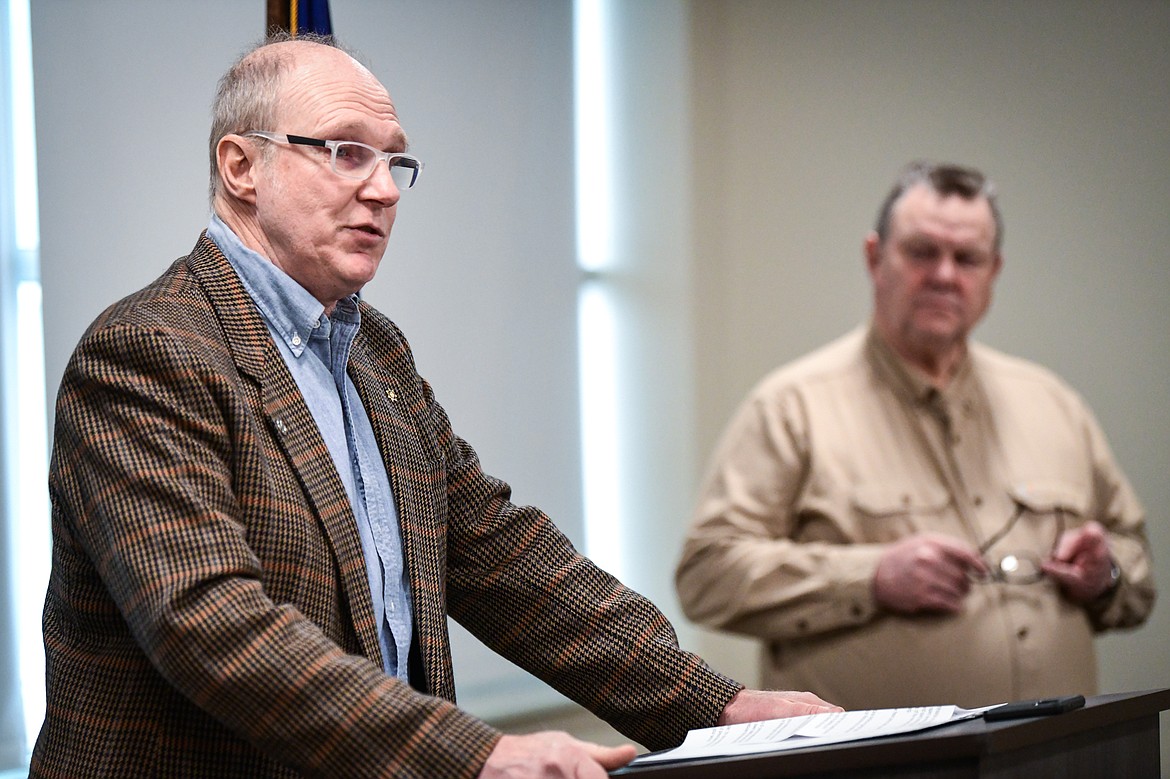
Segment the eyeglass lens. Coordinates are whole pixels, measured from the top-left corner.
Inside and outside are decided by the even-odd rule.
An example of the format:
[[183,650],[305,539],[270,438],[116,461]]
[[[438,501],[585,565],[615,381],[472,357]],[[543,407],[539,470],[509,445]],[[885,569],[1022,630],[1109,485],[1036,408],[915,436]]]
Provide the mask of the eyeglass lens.
[[[378,160],[374,150],[362,144],[349,142],[338,142],[334,148],[333,163],[335,171],[344,176],[355,178],[365,178],[372,172]],[[418,163],[410,158],[392,156],[389,161],[390,171],[396,186],[402,189],[410,188],[415,182],[418,172]]]
[[[1044,577],[1040,555],[1030,551],[1026,552],[1017,551],[1005,553],[997,558],[987,556],[988,551],[998,542],[1005,537],[1021,518],[1026,510],[1024,504],[1017,502],[1014,511],[1003,528],[980,546],[979,551],[988,562],[991,570],[990,580],[1018,584],[1028,584],[1041,581]],[[1051,545],[1054,549],[1064,526],[1063,512],[1059,508],[1054,511],[1056,516],[1055,536]]]
[[993,579],[1009,583],[1031,583],[1039,581],[1043,577],[1043,573],[1040,562],[1033,554],[1010,553],[1003,556],[993,570]]

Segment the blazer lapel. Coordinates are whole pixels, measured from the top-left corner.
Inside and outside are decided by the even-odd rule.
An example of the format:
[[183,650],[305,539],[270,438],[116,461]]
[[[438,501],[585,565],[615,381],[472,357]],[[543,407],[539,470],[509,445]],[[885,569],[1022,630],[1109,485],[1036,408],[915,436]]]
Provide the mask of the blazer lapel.
[[424,400],[404,342],[394,340],[386,324],[367,306],[362,307],[362,331],[351,351],[349,372],[370,417],[392,485],[411,585],[415,634],[426,676],[423,684],[431,694],[453,700],[455,694],[447,619],[446,588],[446,479],[444,454],[438,450],[438,436],[422,428]]
[[362,652],[381,668],[383,663],[361,545],[352,508],[317,425],[254,304],[235,272],[213,242],[203,236],[190,258],[193,270],[205,288],[226,335],[226,339],[239,373],[253,380],[260,388],[264,418],[287,458],[288,464],[302,484],[307,500],[318,517],[336,561]]

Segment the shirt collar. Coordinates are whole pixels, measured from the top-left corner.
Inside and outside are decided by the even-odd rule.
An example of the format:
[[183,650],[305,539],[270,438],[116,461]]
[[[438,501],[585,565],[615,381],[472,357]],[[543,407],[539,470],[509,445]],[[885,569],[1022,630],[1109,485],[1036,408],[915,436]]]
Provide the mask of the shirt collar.
[[868,359],[880,376],[895,389],[897,393],[914,403],[932,404],[941,400],[951,403],[970,398],[973,382],[972,358],[969,349],[960,363],[954,376],[945,389],[940,390],[929,380],[925,374],[906,361],[882,338],[875,325],[871,321],[866,336],[865,351]]
[[[244,286],[262,314],[274,336],[283,340],[293,355],[299,358],[307,346],[310,336],[315,329],[328,322],[323,304],[280,268],[262,255],[248,248],[217,214],[212,213],[207,234],[223,253],[239,276]],[[339,301],[333,312],[335,319],[360,323],[357,294]]]

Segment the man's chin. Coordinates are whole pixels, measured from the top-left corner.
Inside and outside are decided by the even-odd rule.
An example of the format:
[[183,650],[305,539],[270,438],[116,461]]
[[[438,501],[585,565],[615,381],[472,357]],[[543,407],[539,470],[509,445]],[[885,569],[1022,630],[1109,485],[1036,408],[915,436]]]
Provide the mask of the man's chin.
[[934,340],[947,341],[965,338],[966,334],[966,329],[962,318],[950,312],[933,312],[916,317],[914,327],[922,337]]
[[919,320],[905,331],[905,336],[920,349],[924,348],[934,352],[948,349],[966,340],[968,332],[962,323],[950,318],[927,321]]
[[365,252],[353,252],[346,259],[345,266],[346,274],[351,281],[359,287],[363,286],[374,278],[380,266],[382,252],[373,253]]

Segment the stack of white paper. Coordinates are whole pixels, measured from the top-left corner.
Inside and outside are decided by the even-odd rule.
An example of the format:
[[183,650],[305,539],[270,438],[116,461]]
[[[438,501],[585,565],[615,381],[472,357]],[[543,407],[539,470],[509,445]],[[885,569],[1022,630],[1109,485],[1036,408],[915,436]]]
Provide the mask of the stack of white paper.
[[820,714],[693,730],[679,747],[670,750],[642,755],[631,764],[635,766],[645,763],[752,754],[818,746],[876,737],[908,733],[979,716],[991,706],[971,710],[948,705],[942,706],[849,711]]

